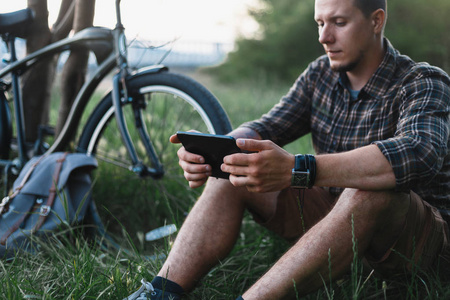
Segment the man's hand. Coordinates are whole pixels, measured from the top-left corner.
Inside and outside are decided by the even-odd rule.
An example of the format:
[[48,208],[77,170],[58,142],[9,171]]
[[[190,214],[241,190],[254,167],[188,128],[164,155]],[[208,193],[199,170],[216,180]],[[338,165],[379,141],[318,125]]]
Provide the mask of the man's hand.
[[[205,163],[205,159],[200,155],[189,152],[183,147],[178,150],[177,154],[179,158],[179,164],[184,171],[184,176],[189,182],[189,186],[192,188],[197,188],[203,185],[211,174],[211,166]],[[170,142],[176,144],[181,143],[176,134],[175,134],[170,137]]]
[[[247,152],[253,152],[245,154],[235,154],[225,157],[222,167],[223,171],[230,173],[230,182],[236,186],[246,186],[249,191],[254,192],[265,192],[281,190],[286,187],[290,186],[291,176],[291,171],[294,166],[295,157],[287,152],[283,149],[272,142],[267,140],[263,141],[258,133],[248,128],[242,128],[240,127],[229,134],[236,138],[238,147]],[[211,174],[212,169],[210,165],[205,164],[205,159],[200,155],[189,152],[182,146],[177,153],[179,160],[179,164],[184,171],[184,176],[189,182],[190,188],[197,188],[202,186],[208,179]],[[176,144],[181,143],[176,134],[170,136],[170,142]]]
[[271,141],[265,140],[244,139],[240,138],[237,142],[238,147],[245,151],[250,153],[241,153],[229,155],[224,158],[224,163],[221,167],[222,171],[230,173],[230,182],[235,186],[245,186],[251,192],[266,192],[277,191],[290,186],[291,178],[291,171],[295,163],[295,157]]

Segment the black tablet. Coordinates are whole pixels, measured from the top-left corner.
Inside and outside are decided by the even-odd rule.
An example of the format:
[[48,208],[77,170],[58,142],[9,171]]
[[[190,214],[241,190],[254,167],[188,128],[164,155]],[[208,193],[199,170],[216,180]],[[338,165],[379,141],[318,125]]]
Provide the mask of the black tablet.
[[206,163],[212,166],[212,177],[228,179],[230,174],[221,171],[220,167],[223,162],[224,157],[230,154],[241,152],[241,149],[236,145],[236,141],[233,137],[224,135],[218,135],[194,132],[186,132],[178,131],[177,136],[185,148],[190,152],[202,155],[205,159]]

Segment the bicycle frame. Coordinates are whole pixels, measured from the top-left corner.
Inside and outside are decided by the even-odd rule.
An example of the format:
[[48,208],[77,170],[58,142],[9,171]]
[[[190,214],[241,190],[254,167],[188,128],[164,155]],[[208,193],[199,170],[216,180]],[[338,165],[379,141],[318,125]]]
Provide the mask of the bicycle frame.
[[27,160],[25,147],[25,143],[22,108],[22,98],[18,81],[20,75],[45,57],[49,57],[67,50],[76,49],[82,47],[93,51],[99,61],[100,65],[95,75],[87,82],[82,87],[75,101],[65,127],[66,131],[62,133],[58,143],[55,148],[60,149],[67,144],[76,128],[82,113],[88,101],[90,96],[98,84],[116,65],[114,55],[110,54],[113,52],[113,37],[110,29],[100,28],[88,28],[70,37],[49,45],[31,54],[20,60],[14,57],[14,41],[9,41],[9,46],[12,54],[11,63],[0,71],[0,79],[11,73],[13,92],[13,97],[17,130],[17,140],[19,157],[12,162],[7,160],[0,160],[0,166],[6,166],[12,163],[15,168],[20,169]]
[[[96,72],[81,88],[72,106],[68,117],[59,136],[45,154],[63,150],[74,136],[82,114],[93,93],[98,85],[114,68],[118,67],[118,73],[114,75],[112,93],[115,110],[115,115],[122,138],[133,164],[132,171],[141,176],[150,176],[154,178],[160,178],[164,173],[163,167],[156,155],[140,114],[139,107],[135,108],[136,125],[143,143],[155,168],[147,168],[139,159],[125,123],[121,103],[134,100],[128,97],[127,84],[127,79],[132,76],[157,72],[168,69],[160,64],[139,70],[131,75],[128,68],[125,36],[120,14],[120,0],[116,0],[116,13],[117,23],[114,29],[95,27],[84,29],[73,36],[47,46],[17,61],[16,57],[11,57],[11,63],[0,71],[0,79],[8,74],[12,74],[12,80],[17,131],[17,138],[19,157],[13,160],[0,160],[0,165],[7,171],[12,168],[20,170],[28,159],[26,155],[22,108],[22,100],[18,80],[19,76],[25,71],[43,58],[69,50],[77,49],[81,47],[92,51],[95,55],[99,64]],[[10,51],[14,53],[14,40],[9,43]]]
[[[121,0],[116,0],[116,16],[117,22],[114,31],[115,39],[115,49],[116,61],[120,71],[114,76],[112,96],[116,119],[121,136],[131,160],[133,164],[132,171],[138,174],[142,177],[151,176],[154,178],[161,178],[164,173],[163,167],[158,158],[155,152],[143,121],[140,108],[133,105],[135,124],[138,130],[140,137],[151,160],[154,164],[154,168],[149,168],[142,163],[139,159],[135,148],[130,136],[121,107],[122,101],[129,101],[129,97],[126,82],[129,75],[128,69],[126,40],[123,25],[121,21],[120,6]],[[152,72],[156,69],[146,69],[145,72]]]

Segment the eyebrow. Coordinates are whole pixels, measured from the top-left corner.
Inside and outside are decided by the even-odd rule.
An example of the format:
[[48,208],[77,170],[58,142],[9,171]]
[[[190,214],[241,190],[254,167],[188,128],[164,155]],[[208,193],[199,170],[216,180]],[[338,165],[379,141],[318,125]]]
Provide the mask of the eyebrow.
[[[334,16],[331,17],[327,19],[329,20],[334,21],[337,19],[348,19],[348,16],[342,15],[338,15]],[[316,22],[320,20],[323,20],[323,18],[314,17],[314,19]]]

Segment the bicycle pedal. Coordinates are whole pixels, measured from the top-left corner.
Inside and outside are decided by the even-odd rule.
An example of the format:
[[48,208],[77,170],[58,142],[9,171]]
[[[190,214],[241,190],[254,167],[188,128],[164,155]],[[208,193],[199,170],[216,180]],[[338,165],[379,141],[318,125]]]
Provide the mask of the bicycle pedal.
[[55,134],[55,128],[51,126],[45,125],[40,125],[38,131],[39,129],[39,136],[54,136]]

